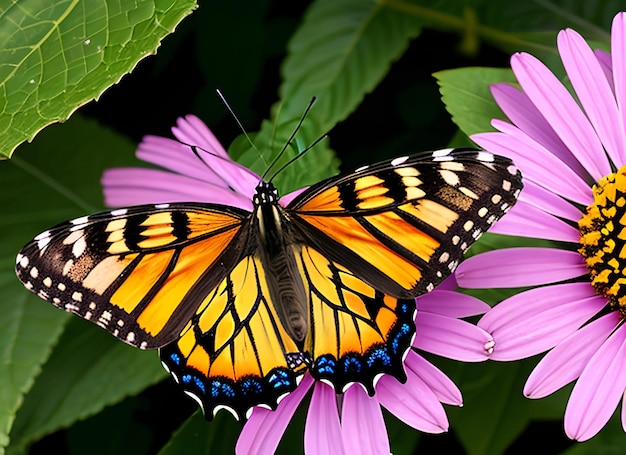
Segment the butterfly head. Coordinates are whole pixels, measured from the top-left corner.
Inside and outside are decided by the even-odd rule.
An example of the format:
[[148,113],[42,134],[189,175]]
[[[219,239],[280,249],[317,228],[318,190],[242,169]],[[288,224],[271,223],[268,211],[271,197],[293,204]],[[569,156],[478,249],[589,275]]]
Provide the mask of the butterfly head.
[[262,205],[275,204],[279,200],[279,196],[278,191],[272,182],[262,181],[256,188],[255,194],[253,197],[253,203],[256,208]]

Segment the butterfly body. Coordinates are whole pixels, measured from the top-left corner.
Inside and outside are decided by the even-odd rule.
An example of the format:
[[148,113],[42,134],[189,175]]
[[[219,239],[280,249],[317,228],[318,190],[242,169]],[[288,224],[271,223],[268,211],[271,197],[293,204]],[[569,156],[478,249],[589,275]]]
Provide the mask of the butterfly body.
[[151,204],[109,211],[63,223],[40,234],[18,253],[16,274],[28,289],[57,306],[98,324],[124,342],[145,349],[159,348],[162,362],[183,389],[202,406],[208,419],[222,407],[244,419],[255,405],[275,408],[282,397],[294,389],[305,372],[341,391],[358,382],[373,396],[377,379],[384,373],[405,381],[403,361],[415,335],[415,297],[431,290],[453,272],[469,246],[514,204],[522,186],[520,175],[510,160],[479,151],[443,150],[428,155],[390,160],[317,183],[284,204],[271,182],[261,182],[252,198],[253,211],[222,205],[202,203]]

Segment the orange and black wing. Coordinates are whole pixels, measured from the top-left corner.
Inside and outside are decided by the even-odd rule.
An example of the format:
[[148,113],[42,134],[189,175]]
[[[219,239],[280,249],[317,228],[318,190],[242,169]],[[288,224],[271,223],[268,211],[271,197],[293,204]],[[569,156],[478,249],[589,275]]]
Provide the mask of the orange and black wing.
[[365,387],[370,395],[374,395],[374,387],[377,380],[382,374],[390,374],[403,383],[406,379],[403,362],[415,334],[414,322],[416,307],[415,299],[401,299],[385,294],[362,280],[351,271],[310,246],[302,246],[298,255],[300,269],[303,276],[310,304],[309,311],[310,328],[305,341],[304,350],[310,359],[310,373],[317,379],[332,385],[337,392],[341,392],[356,382]]
[[321,253],[327,259],[343,266],[377,290],[398,298],[413,298],[431,290],[453,272],[468,248],[474,242],[515,203],[522,186],[521,177],[517,169],[509,159],[482,151],[463,149],[448,149],[421,156],[400,158],[361,168],[352,173],[320,182],[299,195],[287,207],[298,237]]
[[19,252],[16,262],[16,271],[19,278],[28,289],[56,306],[97,324],[124,342],[145,349],[154,349],[175,341],[201,304],[245,252],[249,212],[229,207],[201,204],[160,204],[120,209],[75,219],[52,228],[39,235]]
[[268,289],[264,270],[258,255],[254,254],[243,258],[207,297],[183,330],[178,341],[161,349],[160,356],[165,367],[182,387],[184,391],[198,402],[203,409],[207,419],[211,419],[220,408],[228,409],[237,419],[246,420],[253,406],[260,405],[274,409],[281,398],[294,389],[307,367],[307,360],[283,327]]
[[183,331],[179,340],[161,349],[161,361],[187,394],[198,402],[209,420],[221,408],[227,409],[238,419],[246,420],[253,406],[260,405],[274,409],[283,396],[295,389],[302,375],[309,369],[314,377],[331,385],[339,392],[354,383],[361,383],[373,396],[375,380],[383,373],[390,374],[402,381],[406,378],[402,363],[414,335],[415,299],[398,299],[384,294],[362,281],[344,267],[329,260],[310,246],[294,245],[293,250],[308,300],[309,326],[306,338],[300,346],[290,337],[282,324],[266,283],[265,272],[257,255],[246,256],[224,279],[203,303]]

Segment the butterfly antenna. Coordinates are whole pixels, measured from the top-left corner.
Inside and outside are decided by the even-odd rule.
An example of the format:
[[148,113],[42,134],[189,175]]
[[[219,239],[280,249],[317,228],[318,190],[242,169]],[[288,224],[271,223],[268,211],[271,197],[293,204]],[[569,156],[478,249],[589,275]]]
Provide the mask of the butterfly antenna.
[[216,89],[218,95],[236,122],[253,149],[257,152],[263,162],[267,165],[267,164],[263,156],[257,148],[247,133],[242,124],[236,115],[224,96],[220,90]]
[[[262,176],[262,178],[264,181],[272,168],[280,159],[284,154],[294,139],[297,133],[301,127],[305,118],[312,107],[316,100],[314,95],[306,108],[299,121],[296,127],[287,141],[279,153],[266,170]],[[309,145],[304,151],[300,153],[290,160],[287,164],[289,164],[295,160],[299,156],[303,153],[311,148]],[[277,172],[275,172],[269,180],[270,181],[281,171],[287,166],[283,165]],[[313,145],[317,144],[324,136],[315,141]]]
[[292,158],[286,163],[279,168],[272,176],[269,180],[270,182],[274,178],[281,172],[298,159],[300,158],[307,152],[316,146],[320,142],[324,139],[327,138],[327,134],[323,134],[310,145],[305,148],[302,152]]

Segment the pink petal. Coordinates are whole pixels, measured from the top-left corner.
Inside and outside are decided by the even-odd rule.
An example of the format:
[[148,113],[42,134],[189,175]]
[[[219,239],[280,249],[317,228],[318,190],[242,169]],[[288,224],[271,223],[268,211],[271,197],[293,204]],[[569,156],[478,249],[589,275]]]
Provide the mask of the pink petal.
[[567,242],[578,244],[580,239],[580,235],[577,229],[561,220],[523,201],[518,201],[516,205],[511,208],[504,217],[493,225],[489,232],[503,234]]
[[598,49],[594,50],[594,54],[597,59],[606,78],[614,94],[615,92],[615,88],[613,79],[613,75],[611,59],[611,55],[603,50]]
[[343,443],[335,393],[332,387],[320,382],[316,382],[310,404],[305,426],[304,438],[305,454],[324,454],[335,453],[339,455],[345,453]]
[[408,425],[421,431],[432,433],[441,433],[448,430],[448,422],[444,408],[428,385],[412,372],[407,371],[407,380],[406,384],[401,384],[393,377],[385,375],[381,378],[376,387],[376,396],[381,404],[399,419]]
[[524,395],[530,398],[542,398],[554,392],[579,377],[588,362],[620,322],[619,313],[611,312],[583,327],[558,344],[549,352],[543,358],[531,373],[524,387]]
[[[614,87],[615,95],[619,109],[621,124],[620,131],[626,131],[626,36],[626,14],[620,11],[615,17],[612,24],[611,41],[611,50]],[[626,159],[614,164],[618,167],[626,163]]]
[[171,139],[149,135],[144,137],[138,147],[136,154],[138,158],[142,160],[187,177],[219,185],[227,186],[223,179],[212,170],[205,165],[193,152],[192,148],[187,145]]
[[523,53],[513,55],[511,59],[511,66],[523,90],[547,120],[561,139],[596,181],[612,172],[608,159],[605,154],[602,145],[589,121],[562,83],[552,74],[548,68],[532,55]]
[[614,163],[626,163],[626,150],[623,124],[620,119],[616,101],[611,88],[606,78],[598,76],[604,73],[592,50],[581,36],[575,31],[568,29],[560,32],[557,39],[559,52],[567,73],[586,114],[606,151]]
[[191,114],[177,119],[177,125],[172,128],[172,132],[177,139],[182,142],[189,145],[194,145],[223,158],[228,158],[227,153],[223,147],[203,121],[196,116]]
[[490,309],[489,305],[474,297],[457,292],[437,289],[427,294],[418,297],[416,301],[419,312],[428,312],[442,315],[453,318],[463,318],[483,314]]
[[280,198],[280,203],[283,207],[287,207],[292,201],[294,199],[301,193],[305,191],[309,187],[305,187],[300,189],[299,189],[287,194],[284,196]]
[[255,407],[249,419],[245,424],[239,436],[236,446],[236,454],[240,455],[253,454],[274,454],[285,430],[302,399],[313,383],[313,379],[307,374],[296,389],[282,400],[275,411],[259,407]]
[[162,170],[143,168],[113,168],[104,171],[101,181],[106,205],[112,207],[123,207],[135,205],[177,202],[200,202],[230,205],[252,211],[252,202],[250,198],[234,192],[227,187],[221,187],[185,176]]
[[626,327],[623,325],[618,328],[598,350],[586,366],[573,389],[565,412],[564,421],[565,430],[568,437],[580,441],[585,441],[596,435],[610,418],[624,394],[626,387]]
[[[576,223],[582,218],[583,214],[580,209],[564,199],[537,184],[530,180],[525,180],[523,190],[520,194],[520,200],[545,212],[563,219],[569,220]],[[591,198],[592,191],[590,187],[586,187]]]
[[414,374],[418,376],[430,389],[435,395],[440,402],[452,405],[462,406],[462,396],[460,391],[451,379],[435,366],[413,351],[409,351],[404,364],[406,369],[410,370]]
[[584,259],[578,252],[552,248],[509,248],[486,252],[469,258],[462,262],[456,272],[457,281],[461,287],[470,288],[510,288],[559,282],[584,275],[588,272]]
[[376,398],[369,397],[362,387],[352,386],[343,395],[341,426],[344,444],[352,453],[368,455],[389,454],[390,450],[388,435],[380,406]]
[[[487,150],[511,158],[520,169],[525,180],[531,180],[549,190],[572,201],[588,206],[593,200],[588,184],[566,164],[524,132],[516,127],[500,120],[494,119],[491,124],[501,132],[499,133],[485,133],[473,136],[476,143]],[[561,178],[553,178],[558,174]]]
[[490,359],[506,361],[522,359],[545,351],[553,347],[578,329],[602,309],[606,304],[606,299],[596,295],[593,287],[587,282],[553,285],[529,290],[510,297],[494,307],[479,321],[478,326],[492,334],[495,341],[495,348]]
[[491,91],[493,96],[499,106],[510,120],[522,131],[565,163],[580,176],[584,178],[588,175],[584,169],[571,153],[539,111],[524,92],[522,92],[508,83],[491,85]]
[[416,334],[413,344],[416,348],[451,359],[469,362],[478,362],[487,360],[490,346],[493,340],[489,334],[474,325],[462,320],[425,312],[418,312],[416,319]]

